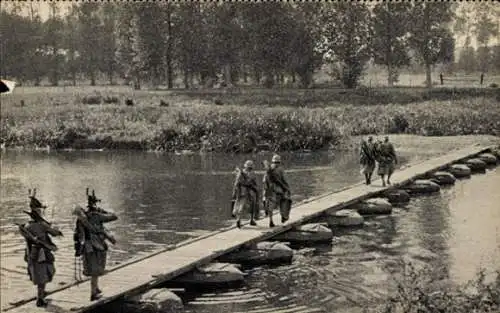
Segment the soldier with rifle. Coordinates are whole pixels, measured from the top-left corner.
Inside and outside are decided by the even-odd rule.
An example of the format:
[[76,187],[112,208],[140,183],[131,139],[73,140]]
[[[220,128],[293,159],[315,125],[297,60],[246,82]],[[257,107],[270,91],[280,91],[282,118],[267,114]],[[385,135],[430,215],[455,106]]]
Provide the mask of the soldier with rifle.
[[98,286],[98,277],[104,275],[106,262],[108,246],[106,240],[110,241],[114,245],[116,241],[111,234],[106,231],[103,224],[109,222],[119,219],[115,214],[107,212],[97,206],[97,203],[102,201],[95,196],[95,190],[89,196],[88,187],[86,192],[88,199],[87,211],[80,206],[76,206],[73,214],[77,216],[77,220],[74,234],[75,250],[75,257],[83,257],[83,275],[91,277],[91,301],[101,299],[102,293]]
[[55,260],[53,253],[57,250],[57,246],[51,240],[50,235],[55,236],[62,236],[62,233],[45,220],[42,215],[42,209],[47,208],[36,197],[36,189],[34,189],[32,195],[29,189],[30,207],[31,211],[25,211],[32,219],[26,224],[17,224],[22,235],[26,239],[25,261],[27,262],[28,274],[33,284],[37,286],[37,296],[36,307],[46,307],[47,305],[45,288],[47,283],[52,281],[55,272],[55,268],[54,264]]
[[271,165],[269,165],[267,161],[264,161],[265,170],[266,170],[263,180],[263,201],[266,209],[266,213],[269,217],[269,227],[275,227],[272,216],[275,208],[280,207],[281,222],[285,223],[289,218],[292,203],[289,185],[285,177],[283,168],[281,166],[281,157],[275,154],[272,158]]
[[250,225],[255,226],[256,224],[255,219],[259,218],[258,188],[255,175],[253,171],[254,164],[252,160],[247,160],[244,164],[243,170],[237,169],[237,175],[234,184],[232,197],[234,202],[233,207],[233,216],[237,218],[236,226],[241,229],[241,214],[247,208],[250,212],[251,216]]

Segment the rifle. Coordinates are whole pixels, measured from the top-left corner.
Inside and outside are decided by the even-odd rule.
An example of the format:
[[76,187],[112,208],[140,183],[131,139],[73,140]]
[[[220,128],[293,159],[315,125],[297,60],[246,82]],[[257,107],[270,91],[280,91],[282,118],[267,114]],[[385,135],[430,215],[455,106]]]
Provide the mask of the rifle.
[[[256,193],[258,195],[259,193],[255,185],[249,184],[241,184],[241,185],[250,189]],[[246,179],[244,180],[248,180],[248,176],[240,169],[237,166],[236,170],[238,174],[239,173]]]
[[77,216],[77,218],[83,225],[86,228],[90,231],[95,234],[101,234],[109,241],[113,244],[116,244],[116,239],[109,233],[105,230],[99,230],[94,227],[88,220],[87,216],[85,212],[80,206],[80,208],[76,207],[73,213]]
[[56,245],[52,243],[47,243],[39,239],[35,236],[28,230],[26,228],[24,224],[15,223],[18,227],[20,231],[22,236],[28,241],[39,245],[51,251],[57,251],[57,249],[58,249]]
[[263,162],[266,172],[267,173],[270,180],[274,183],[280,186],[285,192],[290,194],[290,190],[289,189],[281,180],[277,179],[272,170],[267,160],[263,161]]

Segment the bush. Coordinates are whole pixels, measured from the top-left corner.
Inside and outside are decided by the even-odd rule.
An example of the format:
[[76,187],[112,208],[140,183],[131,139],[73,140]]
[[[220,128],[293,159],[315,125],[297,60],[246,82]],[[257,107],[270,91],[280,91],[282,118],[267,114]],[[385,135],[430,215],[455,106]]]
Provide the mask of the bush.
[[430,268],[425,268],[418,270],[411,263],[403,265],[403,272],[396,281],[396,292],[391,296],[387,300],[386,304],[372,311],[388,313],[417,313],[424,312],[449,313],[498,312],[500,309],[500,271],[497,271],[496,278],[492,282],[486,283],[484,270],[479,271],[475,279],[467,284],[458,286],[449,285],[443,287],[443,283],[439,281],[436,271]]
[[103,99],[104,103],[109,104],[118,104],[119,102],[119,101],[118,97],[112,96],[107,96]]
[[102,97],[98,95],[91,95],[87,96],[84,96],[81,100],[81,102],[82,104],[93,105],[101,104],[102,102]]

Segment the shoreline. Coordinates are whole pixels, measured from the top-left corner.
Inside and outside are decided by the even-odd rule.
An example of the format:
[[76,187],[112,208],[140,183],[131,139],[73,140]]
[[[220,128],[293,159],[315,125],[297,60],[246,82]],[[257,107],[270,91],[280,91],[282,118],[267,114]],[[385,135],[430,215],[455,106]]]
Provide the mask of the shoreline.
[[[489,145],[500,144],[500,136],[488,135],[466,135],[444,136],[426,136],[410,134],[387,134],[374,134],[373,136],[381,139],[386,136],[389,136],[391,142],[407,153],[417,149],[421,154],[423,150],[430,155],[434,155],[438,152],[446,149],[445,147],[449,147],[449,149],[458,148],[479,143]],[[184,155],[205,154],[235,154],[218,151],[186,150],[165,151],[146,149],[111,148],[67,148],[39,147],[27,145],[29,146],[2,146],[1,152],[15,151],[36,152],[130,152],[168,154]],[[368,135],[347,136],[341,140],[340,144],[334,147],[312,150],[308,149],[285,151],[259,150],[241,154],[269,153],[279,152],[296,153],[318,153],[332,151],[353,151],[359,149],[359,144],[362,138],[366,138]],[[438,145],[440,148],[433,148],[432,145]]]

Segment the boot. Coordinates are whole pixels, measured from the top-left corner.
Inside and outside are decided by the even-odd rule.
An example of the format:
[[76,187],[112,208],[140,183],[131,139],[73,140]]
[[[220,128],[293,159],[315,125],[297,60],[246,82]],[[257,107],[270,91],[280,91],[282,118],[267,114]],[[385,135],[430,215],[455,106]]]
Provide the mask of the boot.
[[98,293],[94,293],[96,294],[91,295],[90,300],[93,301],[98,300],[103,297],[102,296],[102,295]]
[[257,225],[255,221],[256,220],[251,220],[250,223],[251,226],[256,226]]
[[270,220],[269,225],[270,228],[273,228],[275,225],[272,220]]
[[36,306],[39,307],[47,307],[48,303],[46,300],[39,298],[38,300],[37,298]]
[[241,222],[242,221],[238,220],[237,219],[236,226],[241,229]]
[[102,291],[98,288],[96,288],[96,294],[102,294]]

